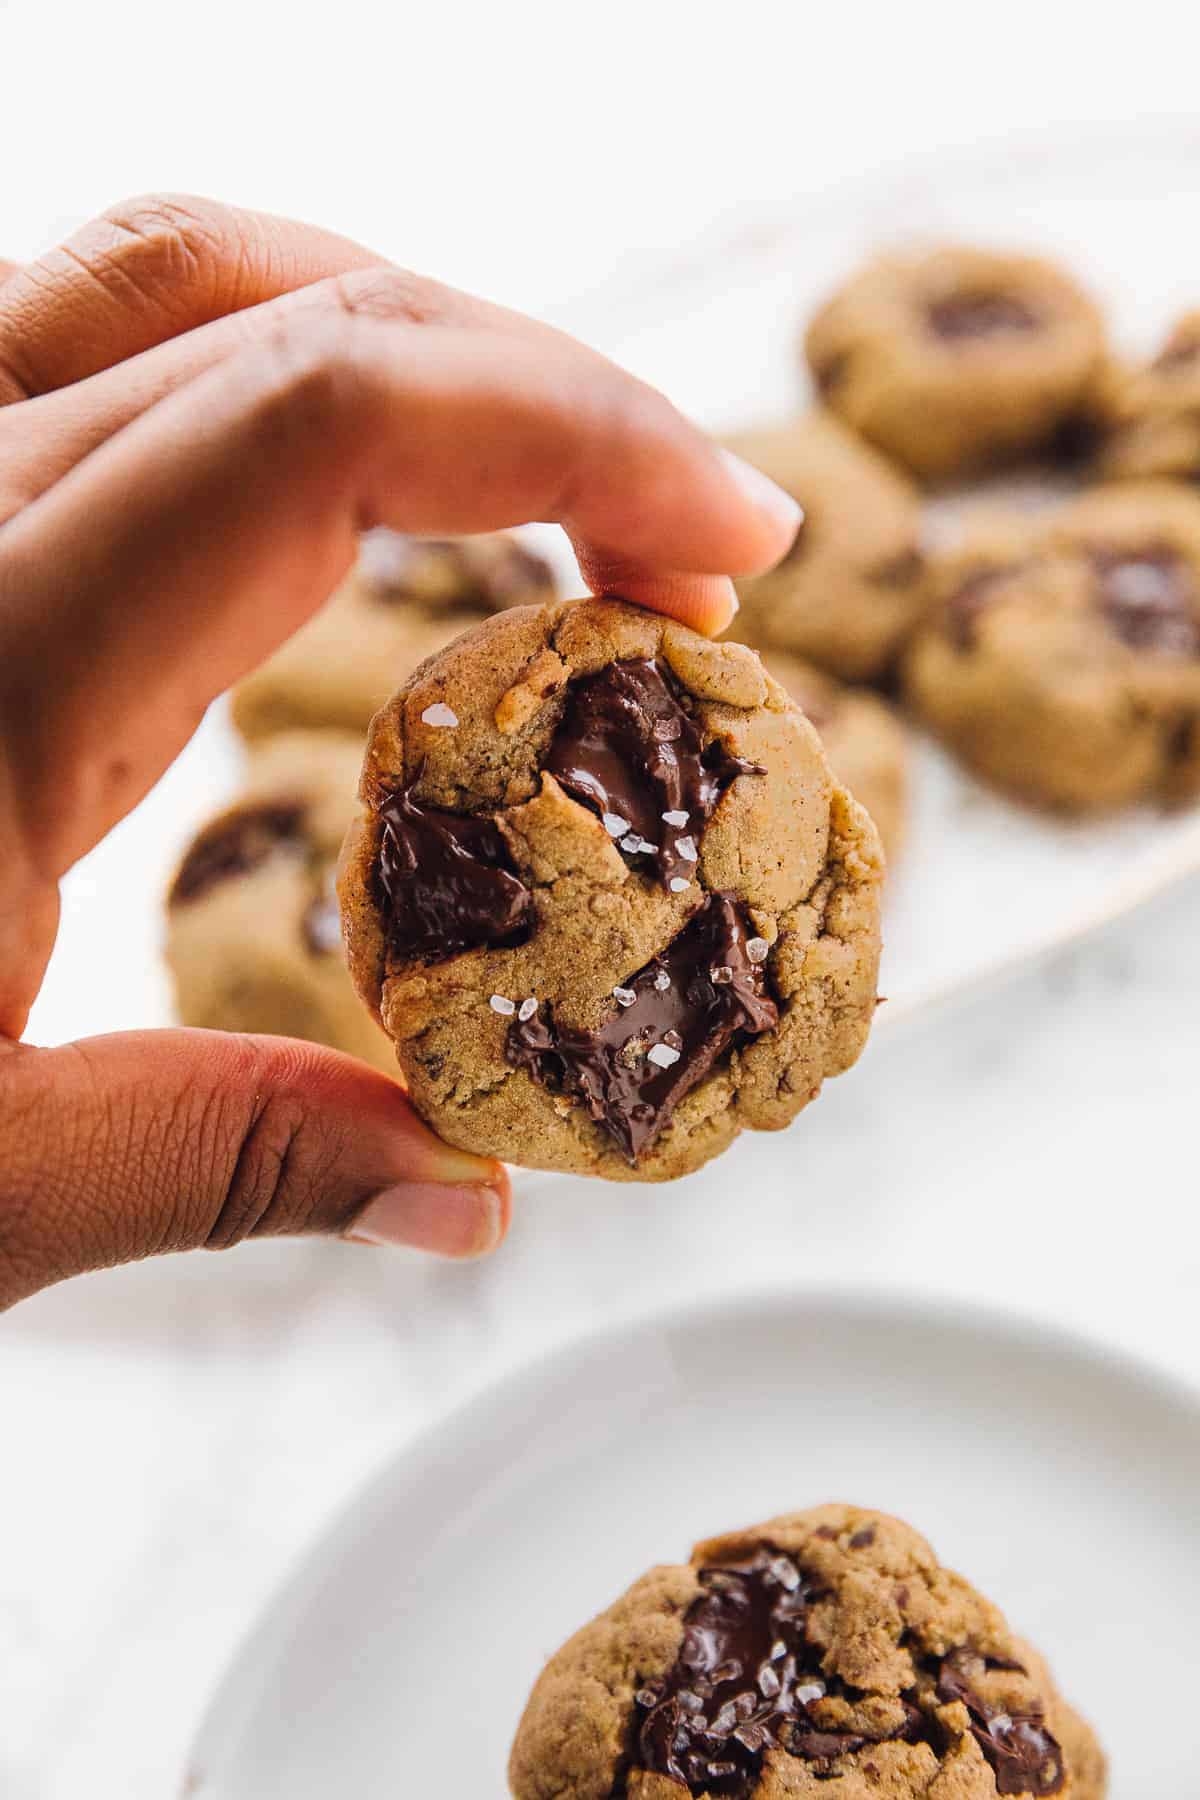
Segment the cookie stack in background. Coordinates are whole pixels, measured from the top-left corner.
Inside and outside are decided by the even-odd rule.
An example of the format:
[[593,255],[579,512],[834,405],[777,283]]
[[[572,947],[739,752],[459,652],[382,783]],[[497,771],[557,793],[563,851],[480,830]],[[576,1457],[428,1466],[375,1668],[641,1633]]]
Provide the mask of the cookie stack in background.
[[[1136,803],[1185,804],[1200,792],[1200,311],[1186,315],[1147,364],[1121,364],[1107,344],[1101,311],[1070,276],[1042,258],[943,246],[877,258],[848,280],[812,317],[803,342],[817,404],[791,425],[740,435],[728,441],[802,501],[807,515],[791,554],[772,574],[741,585],[742,609],[731,633],[761,650],[769,665],[782,649],[815,665],[827,678],[871,684],[899,702],[971,771],[1011,797],[1060,816],[1097,815]],[[854,765],[831,737],[829,754],[878,821],[892,856],[902,834],[906,782],[903,727],[877,707],[855,731]],[[1022,467],[1046,477],[1035,503],[982,505],[962,516],[963,484]],[[949,527],[941,496],[956,488]],[[880,781],[891,801],[872,797]]]

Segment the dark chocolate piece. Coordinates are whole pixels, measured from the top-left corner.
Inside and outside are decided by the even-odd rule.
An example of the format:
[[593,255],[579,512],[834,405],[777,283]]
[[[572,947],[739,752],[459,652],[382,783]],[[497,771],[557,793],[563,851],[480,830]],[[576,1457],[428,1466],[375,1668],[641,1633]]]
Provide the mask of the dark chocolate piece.
[[930,302],[925,310],[929,326],[934,335],[949,344],[1016,333],[1026,333],[1038,329],[1042,322],[1032,308],[1016,295],[996,292],[960,292]]
[[508,1061],[551,1087],[581,1096],[594,1120],[610,1134],[633,1166],[668,1124],[680,1100],[703,1079],[737,1038],[774,1029],[779,1011],[766,991],[763,963],[749,955],[748,941],[766,957],[766,943],[748,937],[744,914],[730,895],[711,895],[663,953],[615,989],[611,1015],[593,1032],[558,1024],[548,1007],[509,1026],[506,1051]]
[[656,865],[662,885],[693,880],[700,837],[723,792],[738,775],[764,771],[733,754],[718,738],[705,746],[699,727],[682,706],[663,670],[652,659],[615,662],[575,683],[543,767],[573,797],[601,815],[628,860]]
[[955,1650],[942,1660],[937,1679],[937,1696],[942,1703],[961,1702],[969,1712],[971,1732],[993,1770],[998,1796],[1031,1795],[1041,1798],[1059,1793],[1065,1784],[1066,1774],[1061,1747],[1046,1727],[1040,1705],[1023,1714],[1009,1714],[983,1700],[972,1684],[977,1667],[1020,1668],[1003,1658],[984,1659],[968,1649]]
[[[546,588],[551,580],[547,565],[514,540],[477,547],[468,540],[421,540],[382,528],[364,535],[360,545],[359,573],[375,598],[385,603],[429,601],[448,611],[458,609],[479,612],[500,610],[535,591]],[[430,577],[439,573],[430,566],[434,561],[441,565],[441,580],[434,579],[430,592]]]
[[929,1741],[933,1727],[906,1696],[904,1725],[882,1739],[823,1726],[813,1711],[827,1695],[846,1697],[852,1690],[822,1670],[822,1649],[808,1640],[805,1625],[810,1604],[820,1596],[813,1582],[789,1556],[765,1545],[748,1561],[702,1568],[698,1575],[703,1590],[685,1615],[683,1640],[674,1665],[665,1675],[645,1683],[636,1696],[634,1766],[660,1774],[698,1794],[742,1797],[752,1788],[767,1750],[776,1747],[813,1763],[826,1764],[881,1740]]
[[819,393],[822,397],[828,397],[846,381],[850,369],[851,357],[848,351],[836,353],[813,365],[812,374]]
[[1100,608],[1118,638],[1133,648],[1170,656],[1193,657],[1200,654],[1200,593],[1188,566],[1167,546],[1148,546],[1144,550],[1125,552],[1096,551],[1092,556]]
[[177,874],[167,899],[170,906],[190,903],[228,879],[249,873],[282,848],[303,855],[302,826],[306,808],[300,802],[254,804],[244,806],[214,821],[198,835],[188,851]]
[[926,565],[924,555],[915,545],[867,571],[867,578],[876,585],[894,589],[904,589],[912,586],[923,577]]
[[853,1533],[848,1541],[848,1548],[853,1549],[861,1549],[874,1545],[876,1534],[874,1526],[869,1525]]
[[449,812],[418,801],[411,783],[388,796],[379,809],[382,831],[377,869],[389,949],[398,959],[441,958],[482,946],[511,946],[526,940],[534,923],[534,898],[516,874],[504,837],[493,819]]
[[964,651],[973,648],[977,641],[977,622],[979,617],[998,597],[1003,586],[1017,570],[1017,565],[1010,564],[999,567],[983,568],[969,575],[944,604],[944,616],[948,634],[957,649]]

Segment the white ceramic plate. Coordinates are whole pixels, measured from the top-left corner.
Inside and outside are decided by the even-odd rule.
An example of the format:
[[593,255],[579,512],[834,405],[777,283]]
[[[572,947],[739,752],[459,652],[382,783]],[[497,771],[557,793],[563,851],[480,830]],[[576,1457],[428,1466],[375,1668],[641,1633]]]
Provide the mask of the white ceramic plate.
[[[746,1299],[615,1329],[545,1359],[469,1402],[388,1466],[315,1547],[235,1660],[197,1738],[187,1792],[201,1800],[439,1795],[439,1800],[500,1800],[509,1740],[529,1688],[547,1653],[654,1561],[681,1559],[698,1536],[829,1498],[852,1499],[909,1517],[1052,1657],[1064,1687],[1099,1726],[1113,1759],[1112,1800],[1196,1800],[1195,1750],[1185,1723],[1193,1712],[1200,1564],[1195,1552],[1196,1496],[1200,1488],[1200,1400],[1148,1370],[1084,1342],[1004,1318],[859,1295],[787,1295]],[[1150,1723],[1146,1684],[1163,1727]]]
[[[1200,206],[1200,128],[1193,123],[1079,130],[913,160],[798,203],[787,215],[758,220],[751,211],[701,245],[670,252],[637,279],[618,268],[606,288],[557,310],[561,321],[664,388],[682,407],[716,427],[789,412],[802,394],[794,349],[798,322],[855,261],[890,239],[953,234],[1044,249],[1067,259],[1107,303],[1120,341],[1150,344],[1173,313],[1200,302],[1200,256],[1193,247]],[[921,746],[912,836],[891,888],[883,985],[891,1003],[880,1019],[888,1027],[910,1010],[1006,970],[1132,907],[1200,867],[1200,810],[1171,819],[1144,812],[1097,825],[1068,828],[1016,810],[965,777],[932,746]],[[223,707],[216,707],[196,738],[141,808],[64,881],[60,940],[28,1035],[50,1044],[88,1032],[169,1022],[169,999],[159,956],[162,892],[179,850],[193,831],[238,785],[240,754]],[[573,565],[560,534],[538,531],[543,548],[556,541],[564,573]]]

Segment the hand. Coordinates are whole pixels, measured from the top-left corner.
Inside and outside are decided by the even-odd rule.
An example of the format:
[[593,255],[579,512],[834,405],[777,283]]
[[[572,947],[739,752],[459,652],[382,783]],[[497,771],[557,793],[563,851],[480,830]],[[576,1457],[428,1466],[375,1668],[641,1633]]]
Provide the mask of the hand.
[[312,614],[352,564],[358,532],[378,524],[440,536],[553,519],[568,529],[587,581],[716,632],[733,608],[728,573],[761,570],[787,550],[799,511],[762,477],[717,450],[654,392],[553,330],[387,265],[364,249],[318,230],[197,201],[153,198],[118,208],[30,267],[0,266],[0,1262],[0,1307],[68,1274],[166,1250],[232,1244],[250,1235],[326,1231],[468,1256],[494,1247],[508,1223],[508,1188],[501,1166],[444,1147],[414,1116],[398,1086],[343,1055],[290,1040],[177,1030],[114,1035],[47,1050],[18,1043],[57,934],[59,878],[138,802],[184,745],[211,701]]

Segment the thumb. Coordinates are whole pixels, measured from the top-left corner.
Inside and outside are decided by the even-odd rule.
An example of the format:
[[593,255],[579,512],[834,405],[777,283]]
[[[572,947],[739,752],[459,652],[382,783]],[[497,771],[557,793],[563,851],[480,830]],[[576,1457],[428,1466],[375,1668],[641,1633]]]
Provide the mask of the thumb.
[[107,1035],[52,1050],[9,1044],[0,1047],[0,1309],[68,1275],[169,1251],[233,1246],[247,1237],[320,1232],[412,1246],[454,1257],[479,1255],[498,1245],[509,1223],[509,1189],[504,1167],[446,1146],[420,1122],[399,1085],[347,1056],[292,1039],[187,1030]]

